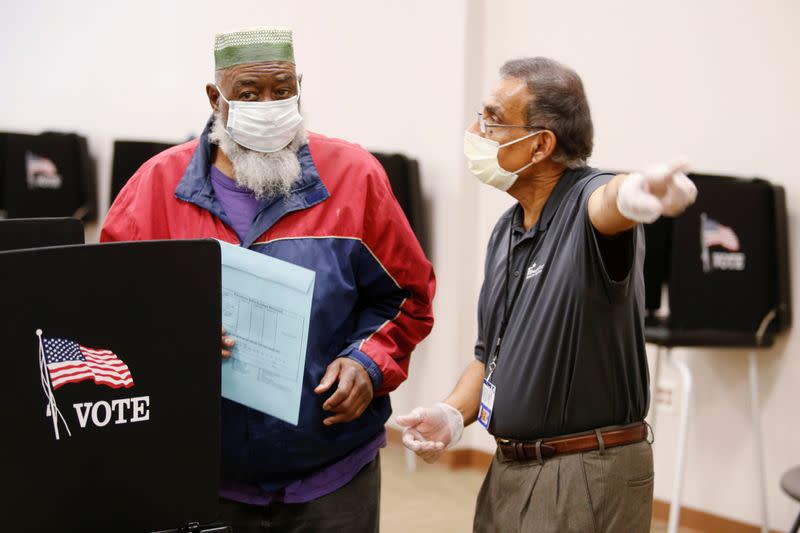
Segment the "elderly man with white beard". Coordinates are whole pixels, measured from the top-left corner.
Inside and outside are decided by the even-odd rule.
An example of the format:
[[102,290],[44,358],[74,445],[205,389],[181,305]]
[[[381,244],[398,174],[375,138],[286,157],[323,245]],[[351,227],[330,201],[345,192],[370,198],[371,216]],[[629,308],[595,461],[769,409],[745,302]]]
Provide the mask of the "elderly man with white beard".
[[[391,411],[388,394],[406,379],[411,351],[432,329],[433,271],[394,197],[381,164],[359,146],[304,130],[298,106],[299,89],[290,30],[275,28],[258,28],[217,35],[215,46],[215,83],[205,86],[213,114],[200,138],[167,150],[145,163],[127,183],[111,208],[102,231],[101,241],[216,238],[308,268],[316,272],[299,420],[297,427],[223,398],[221,488],[222,517],[238,531],[378,531],[380,475],[379,450],[385,443],[384,424]],[[221,356],[226,359],[236,347],[223,330]]]

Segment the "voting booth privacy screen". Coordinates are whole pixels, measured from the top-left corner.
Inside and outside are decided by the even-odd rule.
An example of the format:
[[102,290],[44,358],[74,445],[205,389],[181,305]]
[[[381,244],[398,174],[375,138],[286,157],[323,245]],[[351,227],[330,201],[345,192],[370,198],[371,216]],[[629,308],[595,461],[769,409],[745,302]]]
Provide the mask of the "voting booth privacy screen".
[[425,215],[426,211],[425,201],[422,192],[418,161],[402,154],[373,152],[371,154],[378,160],[386,172],[393,192],[422,248],[427,255],[431,255],[428,221]]
[[220,251],[216,241],[165,241],[56,247],[0,253],[0,279],[4,279],[4,307],[14,320],[0,320],[6,379],[0,393],[4,436],[0,464],[3,475],[3,529],[10,531],[93,531],[138,532],[178,528],[189,522],[214,521],[218,504],[220,381]]
[[114,141],[110,197],[111,204],[127,182],[140,167],[143,164],[148,160],[161,152],[175,145],[167,143],[143,141],[121,140]]
[[14,250],[39,247],[78,244],[84,244],[84,230],[83,225],[79,220],[70,218],[38,218],[34,219],[16,219],[0,220],[0,251]]
[[669,278],[669,268],[672,239],[673,219],[666,217],[661,217],[653,223],[644,225],[646,252],[643,270],[645,285],[645,308],[649,311],[659,310],[662,303],[662,288]]
[[[759,179],[741,179],[719,176],[691,175],[698,189],[697,201],[674,221],[666,242],[671,249],[669,263],[664,275],[668,274],[670,324],[673,328],[731,330],[754,333],[767,315],[773,308],[778,313],[771,329],[784,329],[791,322],[786,208],[783,188]],[[657,255],[664,244],[663,235],[653,237],[653,253]],[[652,244],[648,234],[648,256]]]
[[74,216],[86,220],[92,220],[96,212],[96,179],[94,162],[90,156],[86,139],[78,135],[69,133],[45,133],[38,135],[11,133],[0,133],[0,208],[6,211],[9,218]]

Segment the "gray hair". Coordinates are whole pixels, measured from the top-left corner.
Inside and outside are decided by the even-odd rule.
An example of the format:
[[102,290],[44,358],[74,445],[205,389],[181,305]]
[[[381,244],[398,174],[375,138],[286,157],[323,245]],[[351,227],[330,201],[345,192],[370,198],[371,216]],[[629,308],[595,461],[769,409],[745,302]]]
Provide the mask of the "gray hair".
[[528,106],[526,121],[529,125],[542,126],[554,132],[558,140],[552,159],[570,168],[577,168],[585,165],[593,149],[593,127],[589,106],[580,77],[574,70],[551,59],[542,57],[509,60],[500,68],[500,75],[505,78],[516,78],[524,81],[532,98]]
[[210,142],[217,145],[230,160],[234,171],[233,176],[235,183],[252,191],[256,198],[261,199],[277,197],[289,198],[292,186],[301,176],[302,169],[296,153],[307,143],[306,131],[301,125],[292,141],[284,148],[274,153],[263,153],[248,149],[236,143],[231,137],[225,128],[221,113],[217,111],[208,137]]

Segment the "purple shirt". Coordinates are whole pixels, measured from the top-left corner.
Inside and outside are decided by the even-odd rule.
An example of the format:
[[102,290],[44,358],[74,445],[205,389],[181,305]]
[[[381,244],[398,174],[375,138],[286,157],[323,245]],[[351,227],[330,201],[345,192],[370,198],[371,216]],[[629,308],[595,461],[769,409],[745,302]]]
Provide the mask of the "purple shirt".
[[273,492],[265,491],[259,487],[239,482],[222,480],[220,488],[220,497],[252,505],[265,506],[275,501],[287,503],[301,503],[310,501],[331,493],[349,483],[363,468],[377,457],[380,448],[385,447],[386,443],[385,431],[382,431],[377,437],[338,461],[305,478],[294,481],[282,489]]
[[212,165],[210,173],[211,182],[214,192],[230,222],[232,227],[239,237],[240,241],[244,241],[252,223],[261,206],[261,202],[255,198],[251,190],[240,186],[232,179]]

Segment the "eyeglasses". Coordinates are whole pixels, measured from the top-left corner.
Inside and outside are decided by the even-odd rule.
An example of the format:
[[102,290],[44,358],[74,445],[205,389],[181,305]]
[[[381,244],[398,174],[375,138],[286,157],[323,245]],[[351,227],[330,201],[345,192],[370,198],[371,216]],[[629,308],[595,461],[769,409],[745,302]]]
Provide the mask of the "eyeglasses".
[[542,130],[547,129],[543,126],[533,125],[513,125],[505,124],[487,123],[481,111],[477,111],[480,132],[485,134],[487,132],[487,128],[511,128],[534,129],[540,129]]

